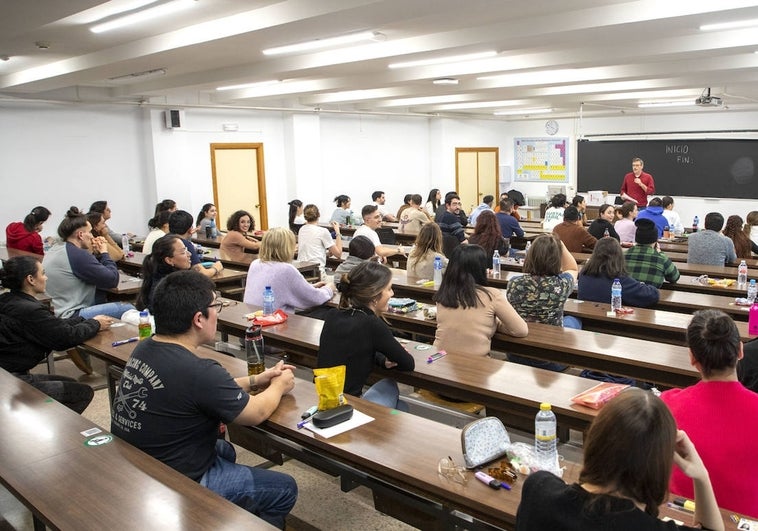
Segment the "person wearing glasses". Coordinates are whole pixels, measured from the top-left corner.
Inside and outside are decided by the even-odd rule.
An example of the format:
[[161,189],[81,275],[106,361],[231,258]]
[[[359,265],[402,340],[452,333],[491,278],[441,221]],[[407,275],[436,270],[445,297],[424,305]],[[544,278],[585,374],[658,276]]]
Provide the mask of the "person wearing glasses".
[[461,202],[460,197],[456,194],[447,194],[445,198],[445,211],[439,218],[437,222],[443,234],[451,234],[461,243],[467,243],[465,231],[459,215],[461,211]]
[[167,234],[154,242],[152,253],[144,257],[142,272],[143,280],[141,288],[137,298],[136,305],[138,310],[148,309],[152,312],[151,302],[156,288],[160,281],[172,272],[191,269],[190,254],[181,239],[176,234]]
[[278,528],[283,529],[286,517],[297,499],[297,486],[293,478],[280,472],[237,464],[233,445],[218,438],[219,423],[236,423],[242,425],[256,425],[267,419],[278,406],[282,397],[295,387],[294,367],[281,362],[257,375],[234,378],[215,360],[198,358],[193,351],[203,344],[214,341],[218,315],[224,304],[215,296],[213,281],[192,270],[171,273],[159,283],[154,293],[153,306],[156,334],[137,345],[125,367],[111,410],[111,432],[117,436]]

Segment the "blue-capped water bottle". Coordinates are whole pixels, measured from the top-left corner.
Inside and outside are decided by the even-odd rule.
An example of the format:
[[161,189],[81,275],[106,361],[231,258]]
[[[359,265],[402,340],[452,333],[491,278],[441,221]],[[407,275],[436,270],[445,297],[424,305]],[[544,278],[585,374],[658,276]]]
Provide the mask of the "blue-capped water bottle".
[[271,286],[266,286],[264,290],[263,297],[263,312],[264,316],[270,315],[274,313],[275,298],[274,293]]
[[692,232],[696,232],[698,231],[699,221],[699,217],[696,215],[693,220],[692,228]]
[[611,311],[617,311],[621,310],[622,306],[622,287],[619,279],[615,278],[612,285],[611,292]]
[[434,286],[438,288],[441,283],[442,279],[442,271],[443,267],[442,260],[440,256],[435,256],[433,264],[433,278]]

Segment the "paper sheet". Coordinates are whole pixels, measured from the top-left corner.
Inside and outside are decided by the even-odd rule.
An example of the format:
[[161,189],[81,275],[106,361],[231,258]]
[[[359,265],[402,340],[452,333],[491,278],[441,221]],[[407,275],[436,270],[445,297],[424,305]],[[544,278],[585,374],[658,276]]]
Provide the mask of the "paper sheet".
[[353,416],[349,420],[328,428],[316,428],[311,421],[303,427],[327,439],[368,423],[374,420],[374,418],[354,409]]

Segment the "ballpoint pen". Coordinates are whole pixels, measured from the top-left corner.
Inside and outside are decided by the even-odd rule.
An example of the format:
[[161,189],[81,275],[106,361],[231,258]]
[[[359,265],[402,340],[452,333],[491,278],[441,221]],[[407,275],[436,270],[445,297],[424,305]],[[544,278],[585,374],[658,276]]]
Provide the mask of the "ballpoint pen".
[[133,342],[139,341],[139,338],[140,337],[137,336],[126,339],[112,342],[112,346],[114,347],[122,345]]

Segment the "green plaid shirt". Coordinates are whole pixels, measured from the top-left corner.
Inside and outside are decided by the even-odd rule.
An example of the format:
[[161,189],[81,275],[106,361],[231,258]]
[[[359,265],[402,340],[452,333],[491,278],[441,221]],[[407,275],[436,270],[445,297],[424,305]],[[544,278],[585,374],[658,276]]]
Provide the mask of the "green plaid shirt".
[[639,281],[660,288],[665,281],[675,283],[680,278],[680,274],[678,270],[671,260],[664,253],[656,251],[654,248],[648,245],[636,245],[626,251],[625,256],[628,271],[630,276]]

